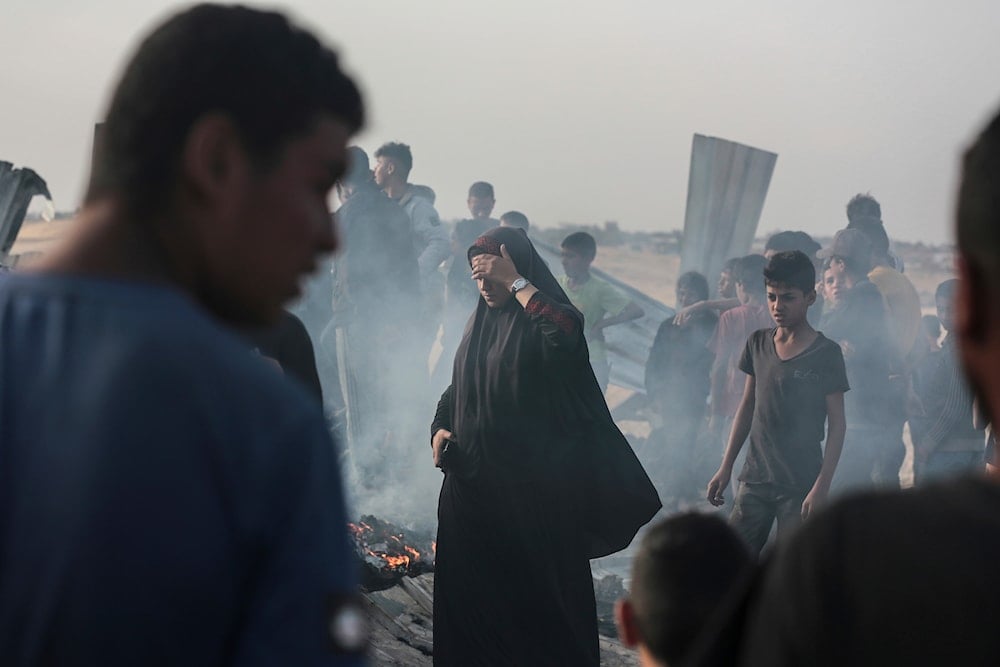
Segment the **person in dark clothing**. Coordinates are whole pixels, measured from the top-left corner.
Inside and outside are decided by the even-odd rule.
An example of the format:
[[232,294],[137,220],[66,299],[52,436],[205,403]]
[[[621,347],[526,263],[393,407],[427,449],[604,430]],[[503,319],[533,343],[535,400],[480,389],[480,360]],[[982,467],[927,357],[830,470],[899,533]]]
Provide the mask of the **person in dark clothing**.
[[739,536],[720,517],[691,512],[673,516],[660,522],[646,532],[632,566],[630,595],[616,604],[615,613],[619,636],[624,645],[638,649],[641,667],[663,667],[680,664],[718,608],[722,606],[732,590],[742,582],[752,570],[753,559]]
[[[818,261],[816,253],[822,246],[808,234],[801,231],[783,231],[772,235],[766,240],[763,255],[768,260],[776,254],[782,252],[798,251],[804,253],[812,262],[818,271]],[[710,308],[722,313],[741,305],[740,301],[735,294],[729,297],[724,296],[720,293],[718,300],[701,302],[681,310],[675,317],[676,321],[681,322],[692,313],[700,310]],[[809,309],[808,316],[810,325],[817,327],[823,310],[821,294],[817,293],[816,301]],[[723,281],[720,276],[720,288]]]
[[491,217],[495,204],[494,188],[490,183],[479,181],[470,186],[467,203],[471,217],[455,223],[451,236],[452,257],[446,278],[446,288],[441,343],[442,350],[433,372],[434,388],[438,391],[450,381],[451,364],[468,320],[475,308],[479,295],[475,284],[472,280],[467,258],[467,250],[476,239],[490,229],[499,226],[500,222]]
[[[720,317],[714,333],[707,345],[714,357],[710,374],[710,413],[708,429],[716,447],[724,452],[745,387],[745,374],[738,367],[748,339],[753,332],[763,328],[771,328],[773,321],[770,315],[763,272],[768,262],[762,255],[749,255],[738,259],[731,269],[739,306],[726,310]],[[733,469],[742,469],[742,458],[737,458]]]
[[[996,480],[974,475],[905,492],[865,494],[845,499],[804,526],[790,541],[780,546],[743,593],[735,597],[715,628],[704,634],[688,665],[787,666],[957,665],[983,667],[996,665],[1000,654],[1000,636],[995,627],[1000,614],[1000,486]],[[1000,117],[996,115],[965,154],[957,208],[958,276],[951,329],[971,387],[986,418],[992,422],[1000,412],[1000,213]]]
[[951,333],[954,329],[953,302],[957,285],[956,279],[940,283],[936,292],[938,318],[946,336],[940,349],[927,355],[914,372],[913,388],[922,408],[920,414],[911,416],[910,422],[914,448],[914,482],[918,484],[979,469],[984,466],[985,440],[983,431],[976,428],[974,417],[973,395],[960,364],[955,338]]
[[333,311],[334,341],[336,359],[345,411],[344,422],[349,456],[360,482],[369,486],[382,483],[385,457],[403,455],[419,422],[419,403],[411,398],[427,388],[414,384],[426,378],[426,370],[421,371],[421,359],[408,344],[408,329],[419,317],[420,290],[417,260],[409,219],[401,206],[384,195],[373,183],[367,155],[359,147],[350,147],[351,169],[337,185],[343,204],[337,213],[345,250],[333,261]]
[[674,318],[674,323],[678,325],[684,324],[689,317],[704,311],[709,311],[721,317],[726,311],[741,305],[736,292],[736,282],[737,268],[741,260],[738,256],[727,260],[722,267],[716,286],[717,291],[715,300],[710,301],[706,299],[692,303],[682,308],[678,308]]
[[[713,311],[698,311],[682,325],[677,325],[672,317],[661,324],[654,339],[646,365],[645,376],[648,404],[653,415],[655,427],[650,434],[642,458],[663,494],[673,496],[687,496],[697,491],[697,462],[703,458],[698,450],[699,430],[704,424],[707,398],[709,393],[709,376],[714,356],[706,345],[716,329],[717,318]],[[679,277],[676,288],[678,309],[708,298],[708,282],[704,276],[696,272],[688,272]],[[712,458],[717,458],[717,452],[712,451]]]
[[455,357],[452,385],[443,393],[431,428],[433,459],[445,474],[440,494],[434,592],[434,660],[437,665],[597,665],[599,661],[594,593],[588,560],[622,549],[660,507],[656,492],[621,432],[615,426],[589,364],[582,319],[526,236],[516,229],[496,228],[476,240],[467,254],[482,295]]
[[994,480],[969,478],[930,486],[915,492],[869,492],[847,497],[805,525],[764,564],[745,588],[736,592],[713,625],[706,629],[686,667],[814,666],[818,667],[906,665],[922,666],[953,665],[992,667],[1000,654],[1000,635],[994,626],[1000,610],[996,589],[1000,582],[996,567],[1000,559],[1000,485]]
[[292,313],[285,311],[277,323],[265,328],[256,328],[242,333],[255,352],[277,363],[281,371],[298,381],[322,404],[323,394],[316,363],[312,341],[301,320]]
[[879,478],[884,481],[898,480],[905,453],[903,431],[911,401],[912,371],[917,358],[921,318],[921,305],[920,298],[912,282],[895,267],[902,265],[889,256],[890,241],[880,219],[858,213],[849,223],[848,228],[864,234],[871,244],[870,270],[867,277],[881,293],[885,305],[889,330],[894,348],[894,362],[891,377],[891,400],[887,403],[886,415],[891,424],[893,444],[884,449],[880,464]]
[[831,489],[834,496],[877,485],[898,486],[898,477],[882,480],[880,462],[886,449],[896,443],[889,431],[890,424],[887,415],[891,400],[890,374],[896,348],[891,341],[883,299],[877,288],[868,280],[870,245],[864,235],[857,231],[848,229],[837,233],[831,246],[820,252],[825,259],[823,278],[828,297],[820,328],[824,335],[841,345],[849,384],[853,389],[845,395],[845,411],[847,426],[844,448]]
[[[455,339],[455,345],[461,338],[462,329],[475,307],[479,295],[471,278],[467,258],[467,250],[474,241],[488,230],[500,225],[499,221],[491,217],[495,204],[495,191],[490,183],[479,181],[470,186],[467,203],[471,217],[467,219],[456,222],[451,237],[452,259],[447,278],[447,299],[445,327],[445,335]],[[454,345],[445,347],[450,353],[445,356],[449,368],[455,349]]]
[[[764,272],[769,306],[777,328],[757,330],[747,341],[740,367],[747,376],[744,394],[736,416],[722,463],[708,485],[707,498],[714,506],[721,506],[739,452],[749,435],[750,445],[730,519],[735,529],[743,536],[755,554],[761,551],[776,520],[779,539],[790,533],[825,501],[840,455],[845,431],[843,393],[849,390],[841,348],[811,327],[805,316],[815,297],[815,270],[810,259],[799,251],[774,254]],[[821,448],[827,421],[826,446]]]

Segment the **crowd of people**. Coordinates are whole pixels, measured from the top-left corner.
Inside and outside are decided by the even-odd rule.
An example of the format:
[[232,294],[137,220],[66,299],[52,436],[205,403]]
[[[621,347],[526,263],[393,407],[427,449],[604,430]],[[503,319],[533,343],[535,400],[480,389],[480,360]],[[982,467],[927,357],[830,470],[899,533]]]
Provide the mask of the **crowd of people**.
[[[647,409],[654,427],[640,460],[612,418],[604,394],[610,371],[603,330],[643,316],[643,309],[590,271],[598,246],[585,232],[562,241],[560,279],[536,251],[525,214],[512,210],[494,220],[495,189],[482,180],[469,187],[469,217],[448,229],[436,212],[433,190],[410,182],[414,156],[406,144],[388,142],[369,155],[349,142],[366,118],[361,94],[332,51],[277,13],[201,4],[167,19],[141,43],[112,95],[87,194],[71,239],[31,268],[2,275],[0,286],[0,663],[14,665],[363,664],[367,639],[341,476],[376,491],[412,485],[414,466],[440,467],[434,595],[434,661],[440,665],[598,665],[600,658],[590,560],[622,550],[661,509],[660,498],[702,493],[710,505],[723,506],[735,472],[739,483],[729,513],[679,513],[647,529],[638,548],[628,596],[615,607],[621,636],[645,665],[994,664],[999,653],[996,565],[1000,556],[1000,488],[984,474],[993,457],[991,420],[1000,408],[1000,204],[1000,115],[966,152],[958,211],[959,275],[936,288],[936,316],[923,316],[917,293],[891,248],[878,201],[860,194],[847,203],[848,223],[824,249],[803,232],[783,232],[768,239],[763,252],[726,261],[712,296],[707,275],[687,271],[676,281],[677,311],[657,331],[646,367]],[[914,491],[900,491],[906,431],[912,442]],[[323,265],[295,316],[285,309],[306,275]],[[341,202],[335,234],[327,199],[335,187]]]
[[[709,298],[707,277],[691,271],[677,279],[677,316],[660,325],[646,368],[646,387],[655,427],[644,450],[655,462],[648,466],[664,497],[687,499],[709,477],[708,500],[718,505],[734,471],[741,483],[733,508],[733,523],[741,529],[755,523],[761,492],[768,496],[765,524],[744,533],[758,551],[767,539],[773,519],[794,526],[815,483],[820,500],[867,489],[900,487],[904,455],[904,425],[908,425],[913,448],[913,480],[918,484],[984,467],[988,454],[984,420],[973,420],[973,396],[959,365],[951,312],[956,281],[947,280],[937,287],[937,316],[924,316],[916,289],[892,255],[879,204],[870,194],[858,194],[847,204],[848,223],[824,249],[804,232],[780,232],[767,240],[763,254],[730,259],[722,269],[715,298]],[[706,466],[717,466],[721,455],[722,464],[714,478]]]

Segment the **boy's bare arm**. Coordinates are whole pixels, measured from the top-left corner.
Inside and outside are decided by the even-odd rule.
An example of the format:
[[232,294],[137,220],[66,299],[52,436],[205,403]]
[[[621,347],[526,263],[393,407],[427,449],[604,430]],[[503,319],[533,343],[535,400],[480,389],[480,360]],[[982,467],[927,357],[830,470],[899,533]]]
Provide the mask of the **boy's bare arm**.
[[813,486],[803,503],[802,508],[803,518],[807,518],[826,498],[842,452],[846,430],[846,420],[844,406],[844,392],[837,392],[826,396],[826,401],[828,428],[823,460],[821,470]]
[[707,498],[710,503],[716,506],[721,506],[724,502],[723,493],[729,484],[735,461],[750,431],[755,405],[755,376],[747,375],[743,396],[734,421],[722,462],[719,469],[708,484]]
[[618,315],[604,318],[595,324],[593,328],[595,331],[599,331],[607,327],[612,326],[640,318],[645,314],[644,310],[639,305],[634,302],[630,301]]
[[674,323],[679,326],[684,324],[693,315],[698,312],[706,310],[715,310],[721,312],[740,306],[739,300],[735,298],[699,301],[678,311],[675,316]]

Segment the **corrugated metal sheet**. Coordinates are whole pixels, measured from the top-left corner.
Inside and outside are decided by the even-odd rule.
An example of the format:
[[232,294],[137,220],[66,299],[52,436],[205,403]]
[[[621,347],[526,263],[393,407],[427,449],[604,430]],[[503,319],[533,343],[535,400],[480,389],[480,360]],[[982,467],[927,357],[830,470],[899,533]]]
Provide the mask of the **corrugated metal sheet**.
[[695,270],[704,273],[711,283],[727,259],[748,254],[755,235],[777,158],[777,154],[719,138],[695,134],[693,139],[682,249],[681,271]]
[[51,196],[44,180],[35,172],[28,168],[14,169],[11,163],[0,160],[0,263],[4,262],[16,238],[25,217],[29,203],[34,196],[42,195],[51,200]]
[[[660,324],[675,313],[673,309],[597,268],[591,268],[592,274],[610,283],[626,294],[646,312],[642,318],[607,328],[604,332],[611,370],[610,382],[618,386],[644,393],[645,367],[653,341]],[[559,253],[559,249],[538,240],[531,240],[556,277],[563,275]]]

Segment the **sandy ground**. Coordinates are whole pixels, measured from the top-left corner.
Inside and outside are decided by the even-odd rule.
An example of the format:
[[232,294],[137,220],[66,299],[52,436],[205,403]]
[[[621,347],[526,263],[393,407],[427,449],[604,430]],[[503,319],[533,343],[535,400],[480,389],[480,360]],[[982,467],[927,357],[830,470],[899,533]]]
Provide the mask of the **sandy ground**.
[[29,260],[31,255],[43,253],[54,246],[59,239],[66,235],[72,224],[71,218],[48,221],[27,221],[23,224],[12,248],[11,255],[23,255],[21,261]]

